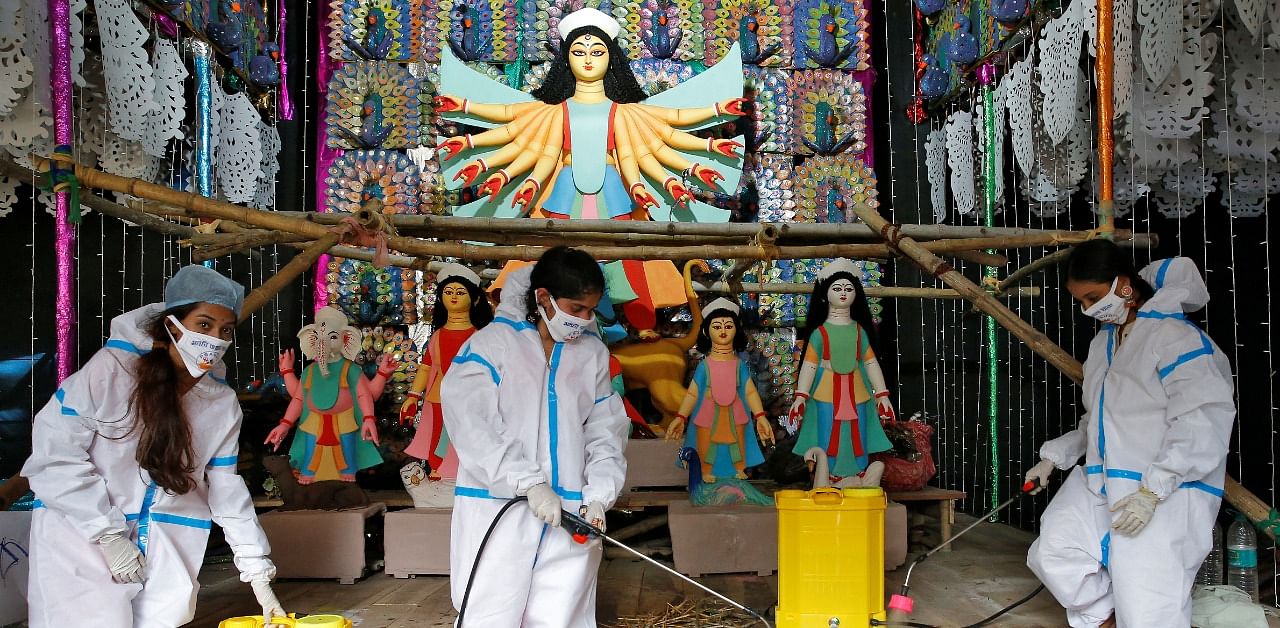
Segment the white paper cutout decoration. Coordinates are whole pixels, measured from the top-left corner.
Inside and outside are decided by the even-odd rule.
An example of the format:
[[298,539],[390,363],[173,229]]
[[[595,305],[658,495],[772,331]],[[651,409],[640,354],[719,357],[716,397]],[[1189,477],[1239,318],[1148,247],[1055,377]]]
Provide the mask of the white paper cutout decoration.
[[1216,190],[1216,176],[1200,163],[1188,163],[1176,170],[1167,172],[1162,179],[1163,186],[1165,190],[1178,193],[1183,199],[1196,199],[1202,202],[1204,198]]
[[1235,66],[1231,71],[1231,95],[1235,102],[1235,114],[1244,117],[1250,127],[1268,133],[1280,133],[1280,51],[1247,45],[1231,46],[1231,60]]
[[1174,66],[1183,39],[1182,12],[1173,7],[1177,6],[1168,0],[1137,0],[1137,14],[1136,19],[1141,28],[1140,54],[1147,78],[1154,84],[1162,83]]
[[104,143],[105,150],[99,157],[101,167],[104,172],[124,177],[137,178],[143,175],[147,166],[146,154],[141,143],[123,139],[118,136],[109,133]]
[[1187,48],[1179,63],[1168,75],[1168,80],[1154,88],[1149,81],[1140,81],[1136,88],[1134,107],[1135,119],[1146,133],[1157,138],[1188,139],[1200,131],[1202,118],[1209,112],[1204,102],[1213,90],[1213,75],[1209,70],[1217,54],[1218,37],[1216,33],[1207,33],[1202,36],[1197,34],[1189,35],[1187,39]]
[[1034,156],[1032,134],[1031,86],[1030,82],[1032,65],[1030,59],[1025,59],[1014,64],[1003,80],[1005,98],[1014,155],[1019,168],[1025,176],[1031,176],[1034,165]]
[[21,15],[24,24],[25,36],[24,50],[26,55],[33,63],[31,83],[27,93],[27,98],[42,106],[45,114],[49,115],[51,104],[51,85],[49,75],[49,62],[42,63],[38,60],[50,58],[50,43],[51,35],[47,18],[48,2],[23,2],[23,9]]
[[1134,76],[1133,37],[1134,0],[1113,0],[1113,88],[1112,92],[1114,118],[1119,118],[1131,109]]
[[1043,35],[1038,44],[1038,88],[1044,96],[1042,117],[1049,138],[1056,144],[1062,141],[1070,131],[1074,120],[1076,107],[1076,83],[1079,79],[1080,38],[1082,31],[1081,8],[1078,3],[1072,3],[1062,15],[1049,21],[1043,29]]
[[1131,212],[1136,201],[1150,193],[1152,187],[1144,182],[1136,181],[1134,173],[1126,168],[1119,168],[1113,171],[1113,190],[1114,212],[1117,217],[1125,217]]
[[281,148],[281,139],[277,128],[260,121],[258,125],[260,137],[260,148],[261,154],[260,175],[254,200],[254,206],[261,209],[269,209],[274,207],[276,199],[276,175],[279,170],[278,155]]
[[1268,0],[1267,9],[1267,22],[1271,31],[1267,38],[1268,44],[1274,49],[1280,48],[1280,0]]
[[1248,30],[1252,39],[1256,40],[1261,31],[1263,16],[1265,8],[1262,0],[1232,0],[1236,11],[1242,23]]
[[34,96],[37,91],[33,86],[27,95],[6,118],[0,119],[0,144],[16,162],[25,165],[31,165],[30,157],[31,153],[48,154],[52,151],[52,120],[47,106],[40,104]]
[[24,0],[0,0],[0,12],[13,17],[0,20],[0,119],[9,115],[24,95],[26,88],[32,84],[33,66],[32,59],[26,54],[25,47],[26,42],[25,23],[21,18]]
[[258,126],[261,117],[245,93],[241,92],[228,97],[222,108],[220,138],[217,154],[217,173],[221,191],[227,200],[234,203],[249,203],[256,197],[258,180],[261,176],[262,151]]
[[1232,216],[1239,218],[1251,218],[1263,215],[1267,209],[1268,197],[1272,194],[1280,191],[1280,169],[1273,165],[1258,162],[1248,161],[1240,165],[1238,170],[1230,175],[1229,183],[1224,179],[1224,188],[1223,200]]
[[935,223],[944,223],[947,215],[946,196],[946,132],[943,127],[933,128],[928,134],[925,143],[927,176],[930,187],[930,197]]
[[17,201],[17,196],[16,191],[19,183],[17,179],[13,179],[0,176],[0,218],[4,218],[12,212],[14,205]]
[[70,68],[73,83],[79,87],[85,87],[85,81],[81,69],[86,57],[84,35],[84,25],[82,15],[87,6],[87,0],[71,0],[69,8],[69,17],[70,27],[69,38],[71,47]]
[[145,47],[148,34],[127,0],[95,0],[104,70],[110,103],[112,128],[122,139],[139,141],[143,139],[150,110],[153,106],[152,93],[155,87],[153,73]]
[[1233,115],[1229,119],[1222,110],[1215,110],[1212,115],[1215,136],[1208,138],[1205,143],[1231,162],[1242,160],[1249,160],[1263,162],[1276,162],[1274,152],[1280,145],[1280,136],[1260,132],[1249,128],[1247,120],[1243,116]]
[[951,175],[950,179],[951,189],[957,212],[963,215],[973,212],[975,205],[974,173],[973,118],[971,113],[964,111],[955,111],[946,122],[946,136],[947,160]]
[[181,124],[185,111],[185,98],[183,82],[189,75],[173,43],[163,39],[156,42],[155,51],[153,105],[148,115],[148,122],[143,144],[148,154],[164,158],[169,140],[182,138]]

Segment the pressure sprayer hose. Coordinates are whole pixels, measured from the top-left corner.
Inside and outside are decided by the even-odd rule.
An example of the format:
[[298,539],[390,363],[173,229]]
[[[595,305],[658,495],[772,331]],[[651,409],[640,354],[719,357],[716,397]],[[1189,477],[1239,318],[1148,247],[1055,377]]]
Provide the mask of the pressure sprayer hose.
[[[687,577],[622,543],[604,534],[581,518],[566,511],[563,514],[568,532],[577,529],[598,536],[650,563],[654,564],[672,574],[749,614],[769,628],[769,622],[753,610]],[[459,609],[455,628],[462,628],[463,620],[480,560],[486,546],[496,526],[508,510],[518,502],[527,501],[527,497],[521,496],[510,500],[497,512],[485,533],[478,548]]]
[[[1044,585],[1040,584],[1036,589],[1026,596],[1000,610],[994,614],[978,622],[962,627],[965,628],[982,628],[1021,605],[1029,601],[1045,589]],[[935,625],[909,621],[881,620],[872,619],[870,623],[874,626],[890,628],[941,628]]]
[[481,541],[468,578],[463,597],[458,613],[456,628],[462,628],[463,620],[481,557],[494,530],[504,515],[511,507],[520,502],[527,501],[527,497],[521,496],[512,499],[502,506],[491,522]]

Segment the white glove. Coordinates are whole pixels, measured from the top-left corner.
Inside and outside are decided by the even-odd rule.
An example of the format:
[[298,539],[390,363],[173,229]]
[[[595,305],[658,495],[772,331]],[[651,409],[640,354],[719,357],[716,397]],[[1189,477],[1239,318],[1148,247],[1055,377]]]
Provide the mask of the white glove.
[[581,507],[580,513],[585,520],[596,528],[603,534],[606,530],[605,508],[600,502],[592,502],[587,505]]
[[1048,486],[1051,475],[1056,468],[1055,463],[1047,459],[1043,459],[1030,469],[1026,474],[1024,479],[1026,482],[1037,481],[1039,485],[1027,493],[1033,495],[1038,493]]
[[98,539],[101,548],[114,581],[121,584],[140,583],[144,581],[143,569],[146,562],[145,557],[134,542],[127,537],[117,533],[107,533]]
[[281,604],[276,597],[270,585],[270,582],[265,580],[255,580],[250,583],[257,601],[262,608],[262,613],[264,620],[268,620],[267,626],[273,625],[268,621],[274,617],[288,617]]
[[1139,533],[1151,519],[1159,501],[1156,495],[1144,487],[1119,500],[1111,510],[1120,513],[1113,521],[1113,528],[1118,532],[1125,535],[1133,536]]
[[562,503],[560,498],[548,484],[544,483],[531,487],[526,494],[529,506],[535,516],[553,527],[558,527],[561,521]]

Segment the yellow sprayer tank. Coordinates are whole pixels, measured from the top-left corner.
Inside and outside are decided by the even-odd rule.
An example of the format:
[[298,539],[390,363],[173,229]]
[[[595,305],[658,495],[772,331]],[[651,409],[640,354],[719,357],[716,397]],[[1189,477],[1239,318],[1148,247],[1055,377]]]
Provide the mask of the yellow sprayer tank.
[[876,488],[821,488],[810,491],[784,490],[774,494],[778,516],[778,567],[779,601],[776,611],[776,628],[867,628],[871,619],[884,620],[884,520],[886,497],[882,489]]
[[[275,617],[273,626],[283,626],[287,628],[352,628],[352,621],[340,615],[309,615],[301,618],[293,618]],[[219,628],[264,628],[264,620],[262,616],[246,616],[231,618],[223,621],[219,624]]]

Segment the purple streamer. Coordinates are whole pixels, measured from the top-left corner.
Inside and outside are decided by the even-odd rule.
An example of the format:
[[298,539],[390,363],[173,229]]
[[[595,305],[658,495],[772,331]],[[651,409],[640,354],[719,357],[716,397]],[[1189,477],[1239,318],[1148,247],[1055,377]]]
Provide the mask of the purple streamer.
[[173,18],[168,13],[157,10],[152,12],[152,16],[161,34],[167,38],[174,39],[178,37],[179,31],[179,27]]
[[863,154],[863,162],[870,169],[874,170],[875,160],[874,126],[873,117],[871,109],[873,89],[877,75],[875,69],[870,68],[852,73],[853,77],[861,83],[864,95],[864,101],[866,109],[865,118],[865,134],[864,141],[866,148]]
[[985,86],[993,84],[995,80],[997,72],[994,63],[989,61],[984,63],[978,68],[977,77],[980,84]]
[[[280,107],[280,120],[294,120],[294,106],[289,94],[287,75],[288,69],[286,50],[286,33],[287,13],[286,0],[278,0],[278,14],[277,33],[279,57],[280,89],[279,103]],[[320,38],[322,51],[324,46],[323,41],[323,33]]]
[[[324,194],[326,177],[330,166],[345,151],[329,147],[326,140],[327,133],[322,121],[320,131],[317,135],[317,154],[315,172],[315,208],[317,213],[324,213],[328,211]],[[316,64],[317,100],[321,109],[318,113],[317,119],[321,121],[325,120],[326,95],[329,81],[332,74],[340,65],[331,66],[327,45],[327,38],[322,35],[318,39],[318,59]],[[329,300],[327,275],[330,259],[330,255],[323,255],[318,259],[315,274],[313,302],[316,311],[328,305]],[[329,3],[320,3],[321,9],[318,19],[320,24],[328,24]]]
[[[57,346],[56,355],[56,380],[59,384],[72,373],[74,362],[76,310],[74,288],[74,254],[76,235],[75,228],[69,223],[70,199],[68,192],[56,192],[56,260],[57,288],[55,305]],[[71,103],[72,98],[70,24],[70,0],[49,0],[52,60],[51,87],[55,128],[55,144],[69,147],[72,142],[72,126]]]

